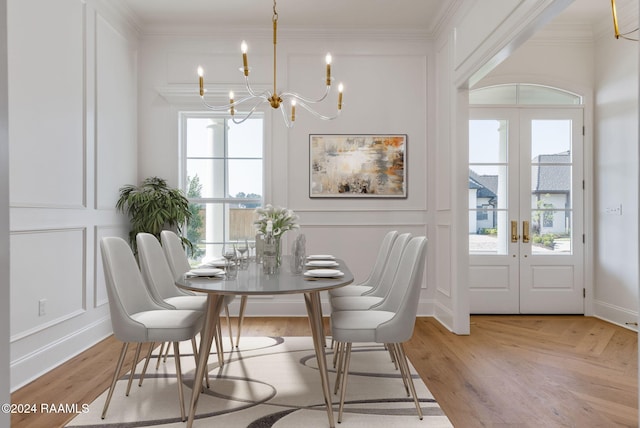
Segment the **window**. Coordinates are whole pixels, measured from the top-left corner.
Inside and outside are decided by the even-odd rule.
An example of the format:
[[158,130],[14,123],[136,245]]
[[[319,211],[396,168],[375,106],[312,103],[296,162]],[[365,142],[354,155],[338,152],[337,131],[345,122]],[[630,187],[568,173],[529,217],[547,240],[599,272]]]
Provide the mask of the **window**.
[[480,221],[488,220],[488,211],[482,206],[477,206],[478,210],[476,214],[476,218],[479,222]]
[[253,226],[255,208],[263,205],[263,117],[254,117],[237,126],[229,118],[202,113],[181,113],[181,171],[183,187],[189,201],[193,216],[192,222],[188,228],[187,236],[196,248],[191,261],[204,261],[220,257],[223,243],[238,240],[252,239],[255,234]]

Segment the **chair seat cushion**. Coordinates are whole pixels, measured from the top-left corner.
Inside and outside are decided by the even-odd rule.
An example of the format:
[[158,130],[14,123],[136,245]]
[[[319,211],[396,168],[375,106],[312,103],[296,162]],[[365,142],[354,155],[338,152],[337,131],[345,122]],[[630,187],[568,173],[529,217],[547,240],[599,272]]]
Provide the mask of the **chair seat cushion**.
[[340,311],[363,310],[367,310],[383,301],[383,297],[367,296],[344,296],[342,297],[337,297],[330,299],[330,302],[332,311]]
[[333,339],[339,342],[376,342],[376,330],[379,325],[388,321],[394,317],[395,313],[386,311],[366,310],[368,311],[339,311],[331,314],[331,326]]
[[176,309],[189,310],[205,311],[207,307],[207,296],[190,296],[184,295],[180,296],[171,297],[164,299],[164,302],[172,306]]
[[373,287],[368,286],[354,285],[350,285],[348,286],[342,287],[329,290],[329,295],[332,299],[334,297],[351,296],[358,296],[362,295],[367,292],[371,291]]
[[172,342],[177,341],[189,340],[202,329],[203,312],[191,310],[153,310],[132,314],[131,318],[135,321],[145,326],[147,330],[147,337],[138,339],[141,342],[161,342],[168,341]]

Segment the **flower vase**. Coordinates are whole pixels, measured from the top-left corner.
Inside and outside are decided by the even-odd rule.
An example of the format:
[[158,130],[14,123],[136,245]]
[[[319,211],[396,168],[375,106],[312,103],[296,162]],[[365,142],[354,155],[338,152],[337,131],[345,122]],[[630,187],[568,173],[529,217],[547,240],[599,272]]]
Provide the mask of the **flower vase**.
[[275,261],[275,266],[278,270],[281,265],[282,258],[281,245],[281,239],[282,235],[279,235],[274,237],[275,245],[275,250],[276,254]]

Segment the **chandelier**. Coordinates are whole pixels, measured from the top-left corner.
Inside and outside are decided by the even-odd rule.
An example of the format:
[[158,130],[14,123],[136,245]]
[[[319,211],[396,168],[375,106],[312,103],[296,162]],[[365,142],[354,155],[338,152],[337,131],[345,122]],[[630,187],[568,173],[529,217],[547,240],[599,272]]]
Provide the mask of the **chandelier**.
[[[276,1],[274,0],[272,21],[273,27],[273,91],[265,90],[256,92],[251,86],[249,80],[249,71],[247,53],[248,47],[245,41],[242,42],[241,47],[243,66],[240,70],[244,76],[246,92],[250,95],[236,100],[232,90],[229,94],[229,103],[224,105],[212,105],[206,102],[205,97],[206,90],[204,86],[204,70],[200,65],[197,70],[199,78],[199,94],[205,107],[214,111],[228,111],[234,123],[239,124],[246,120],[262,105],[267,103],[274,109],[280,109],[287,127],[293,127],[296,117],[296,105],[300,106],[311,113],[316,117],[323,120],[333,120],[340,115],[342,109],[343,83],[338,84],[337,112],[332,116],[326,116],[313,109],[311,105],[319,103],[325,100],[330,92],[333,78],[331,74],[331,66],[332,58],[330,54],[326,54],[326,77],[324,94],[318,99],[307,98],[295,92],[277,92],[277,30],[278,14],[276,10]],[[242,112],[238,110],[244,102],[254,103],[251,108]],[[290,109],[287,111],[287,104]]]
[[638,31],[640,29],[638,28],[624,33],[620,33],[618,23],[616,7],[615,0],[611,0],[612,14],[613,18],[614,34],[616,39],[622,38],[627,40],[636,41],[640,41],[636,38],[629,37],[630,34]]

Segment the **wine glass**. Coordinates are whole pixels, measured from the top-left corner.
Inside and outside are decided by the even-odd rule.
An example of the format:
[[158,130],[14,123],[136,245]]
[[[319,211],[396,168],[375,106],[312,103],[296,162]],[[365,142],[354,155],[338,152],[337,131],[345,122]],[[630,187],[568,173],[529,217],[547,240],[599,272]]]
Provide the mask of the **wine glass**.
[[246,240],[238,242],[235,246],[236,250],[240,254],[239,259],[239,267],[243,270],[247,268],[247,259],[245,258],[245,254],[248,250],[248,246]]
[[232,244],[224,244],[222,248],[222,257],[225,259],[227,264],[234,260],[236,256],[236,252]]
[[[251,240],[253,241],[248,241],[249,251],[249,260],[254,259],[255,255],[255,251],[256,244],[255,240]],[[253,253],[253,257],[252,255]]]

